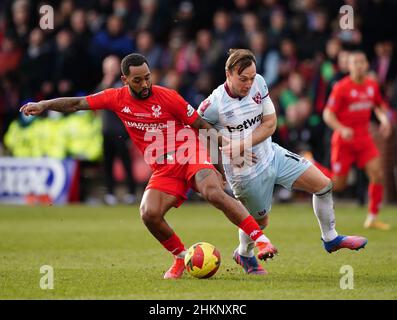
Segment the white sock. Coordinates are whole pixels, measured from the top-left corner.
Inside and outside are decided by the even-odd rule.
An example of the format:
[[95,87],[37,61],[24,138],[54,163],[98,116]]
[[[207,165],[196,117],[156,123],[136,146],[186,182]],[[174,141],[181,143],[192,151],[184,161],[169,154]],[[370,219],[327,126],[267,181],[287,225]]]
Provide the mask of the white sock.
[[185,256],[187,252],[187,250],[185,250],[181,252],[177,255],[175,256],[179,259],[184,259]]
[[368,213],[366,220],[369,222],[374,222],[376,220],[377,216],[377,215],[370,213]]
[[241,229],[238,230],[239,235],[239,239],[240,243],[238,249],[238,253],[241,255],[246,257],[250,257],[254,256],[254,241]]
[[[240,243],[238,249],[238,253],[243,256],[247,257],[251,257],[254,256],[254,252],[255,242],[270,242],[270,241],[266,236],[262,235],[254,242],[242,229],[239,229],[239,237]],[[263,231],[264,227],[260,226]]]
[[319,195],[313,194],[313,206],[314,212],[317,218],[321,231],[322,239],[327,242],[332,240],[336,238],[338,234],[335,229],[335,218],[333,200],[331,191],[324,193],[326,194],[321,194],[320,190]]

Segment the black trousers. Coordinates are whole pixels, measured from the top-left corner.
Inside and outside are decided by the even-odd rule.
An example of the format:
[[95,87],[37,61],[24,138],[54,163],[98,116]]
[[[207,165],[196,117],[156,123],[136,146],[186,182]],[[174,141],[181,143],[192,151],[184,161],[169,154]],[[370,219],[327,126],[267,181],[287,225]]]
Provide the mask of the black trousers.
[[108,134],[104,133],[103,136],[104,163],[105,173],[105,182],[107,193],[114,194],[115,180],[113,174],[113,164],[117,156],[120,158],[126,175],[126,181],[129,193],[135,194],[136,190],[136,183],[134,178],[132,174],[131,165],[132,163],[128,148],[129,137],[125,135]]

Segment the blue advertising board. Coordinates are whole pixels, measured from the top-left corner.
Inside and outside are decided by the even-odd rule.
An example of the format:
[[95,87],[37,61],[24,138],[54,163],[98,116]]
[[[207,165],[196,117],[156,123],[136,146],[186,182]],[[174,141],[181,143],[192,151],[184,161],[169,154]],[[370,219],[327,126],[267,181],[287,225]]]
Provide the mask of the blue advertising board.
[[58,204],[64,204],[68,202],[72,184],[76,173],[77,164],[75,160],[69,159],[61,160],[49,158],[22,158],[0,157],[0,203],[19,204],[23,204],[28,203],[29,197],[46,197],[51,203]]

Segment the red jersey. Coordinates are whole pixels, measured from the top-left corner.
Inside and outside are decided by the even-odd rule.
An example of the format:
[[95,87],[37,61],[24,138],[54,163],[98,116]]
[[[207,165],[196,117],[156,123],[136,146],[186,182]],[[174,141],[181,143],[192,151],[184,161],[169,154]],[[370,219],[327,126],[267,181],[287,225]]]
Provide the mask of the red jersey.
[[[180,146],[185,145],[186,141],[191,140],[190,137],[194,137],[194,143],[198,144],[198,138],[197,131],[189,127],[199,116],[195,109],[179,95],[176,91],[159,86],[152,85],[152,95],[145,99],[138,99],[130,94],[128,86],[116,89],[112,88],[100,92],[86,97],[88,103],[91,109],[107,109],[115,112],[122,121],[134,143],[143,154],[149,145],[155,146],[154,157],[157,158],[176,151]],[[177,135],[182,129],[188,130],[190,134],[187,138],[182,139]],[[155,164],[151,161],[147,162],[153,167]]]
[[[378,106],[384,103],[377,82],[367,76],[362,83],[357,83],[352,80],[350,76],[346,76],[335,84],[328,100],[326,107],[335,114],[339,122],[345,126],[352,128],[354,131],[353,140],[363,138],[369,136],[369,125],[373,108]],[[339,141],[342,140],[338,132],[334,132],[334,138]]]

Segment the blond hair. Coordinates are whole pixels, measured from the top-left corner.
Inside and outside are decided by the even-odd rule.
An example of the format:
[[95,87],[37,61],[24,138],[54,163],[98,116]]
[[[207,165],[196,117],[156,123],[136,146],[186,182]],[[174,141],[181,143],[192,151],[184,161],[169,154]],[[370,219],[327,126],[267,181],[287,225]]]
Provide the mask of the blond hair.
[[225,69],[227,71],[232,72],[233,70],[237,70],[237,73],[240,74],[248,67],[251,66],[252,63],[256,64],[256,60],[254,55],[250,50],[246,49],[230,49],[229,52],[228,51],[229,56],[226,62]]

